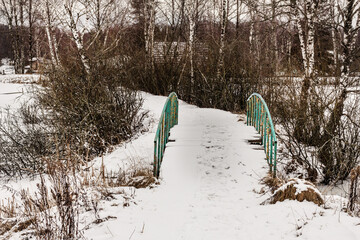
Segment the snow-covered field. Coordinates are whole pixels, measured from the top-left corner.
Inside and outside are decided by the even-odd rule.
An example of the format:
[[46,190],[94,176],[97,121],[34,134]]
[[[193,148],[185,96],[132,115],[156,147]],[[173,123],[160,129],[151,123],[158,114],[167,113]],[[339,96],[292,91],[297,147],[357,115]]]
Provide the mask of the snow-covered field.
[[[255,138],[257,134],[253,127],[249,127],[240,119],[244,117],[220,110],[199,108],[180,101],[179,116],[179,124],[171,130],[171,138],[176,142],[168,142],[161,170],[160,184],[152,188],[136,189],[127,187],[121,188],[122,193],[114,193],[112,198],[99,201],[97,217],[92,211],[84,212],[80,215],[80,226],[84,231],[84,238],[97,240],[124,239],[184,240],[219,239],[229,240],[236,239],[272,240],[287,239],[331,240],[335,239],[360,240],[360,219],[352,217],[341,211],[345,200],[336,196],[326,196],[325,208],[309,202],[286,201],[272,205],[262,203],[270,197],[270,193],[260,181],[267,173],[268,168],[263,150],[259,146],[249,145],[247,140]],[[142,164],[149,167],[153,158],[153,140],[159,117],[166,98],[143,93],[144,101],[143,108],[149,110],[149,130],[131,141],[118,146],[116,150],[102,158],[95,159],[90,165],[99,168],[102,161],[107,171],[115,171],[131,169],[134,165]],[[27,180],[4,182],[0,190],[0,202],[23,188],[34,188],[36,181]],[[9,239],[21,239],[21,233],[16,233]],[[12,104],[13,99],[7,94],[4,100]],[[94,221],[97,219],[104,219],[104,221]]]
[[4,83],[0,83],[0,108],[13,107],[11,108],[17,107],[21,101],[20,100],[21,96],[27,91],[27,86],[23,84],[14,84]]
[[0,75],[0,83],[35,83],[39,81],[41,77],[41,75],[37,74],[14,74],[10,75]]
[[2,111],[7,108],[14,109],[18,108],[28,95],[31,90],[32,85],[30,84],[33,83],[38,82],[41,77],[40,75],[18,74],[12,75],[0,75],[0,110]]

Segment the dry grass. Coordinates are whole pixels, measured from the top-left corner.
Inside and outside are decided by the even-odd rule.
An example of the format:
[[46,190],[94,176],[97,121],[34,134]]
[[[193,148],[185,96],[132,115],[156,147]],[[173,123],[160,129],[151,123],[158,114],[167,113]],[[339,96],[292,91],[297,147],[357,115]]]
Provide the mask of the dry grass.
[[276,177],[275,179],[270,172],[269,174],[262,179],[261,178],[261,183],[262,183],[269,187],[272,193],[273,193],[285,182],[283,179]]
[[320,205],[324,204],[324,202],[323,198],[319,192],[316,188],[311,182],[299,179],[290,179],[287,183],[283,184],[278,190],[276,190],[272,197],[270,199],[270,203],[275,204],[275,203],[280,201],[281,202],[288,199],[289,200],[296,200],[300,202],[302,202],[305,200],[312,202],[320,206]]
[[15,211],[18,207],[18,206],[15,199],[14,194],[11,198],[7,198],[7,201],[2,200],[0,204],[0,219],[3,218],[12,218],[16,216],[16,211]]
[[99,205],[101,201],[111,201],[119,198],[115,195],[121,195],[124,200],[123,208],[134,202],[134,195],[124,191],[124,186],[128,186],[135,187],[130,189],[151,187],[158,182],[152,175],[151,168],[140,165],[142,164],[132,166],[126,173],[122,171],[114,172],[108,172],[103,160],[98,170],[93,167],[83,167],[79,166],[77,161],[73,160],[69,150],[68,158],[64,160],[48,158],[43,158],[46,163],[46,175],[41,175],[39,184],[37,184],[37,191],[31,194],[23,189],[20,193],[21,199],[17,199],[14,197],[0,203],[0,237],[8,238],[19,230],[36,239],[44,239],[48,240],[63,239],[81,239],[83,229],[79,229],[79,219],[81,211],[90,211],[94,213],[96,221],[104,221],[108,219],[100,219],[99,213],[102,209]]
[[349,203],[348,201],[347,211],[352,214],[354,214],[358,216],[360,216],[360,188],[359,184],[360,178],[360,165],[351,170],[350,177],[351,182],[350,186]]
[[106,167],[102,158],[102,162],[99,170],[92,168],[94,167],[89,168],[81,169],[79,173],[81,177],[81,184],[88,187],[93,186],[106,188],[119,187],[125,187],[146,188],[158,183],[157,179],[153,177],[153,173],[151,167],[142,166],[141,164],[135,165],[137,164],[132,165],[126,172],[121,170],[117,171],[107,171]]

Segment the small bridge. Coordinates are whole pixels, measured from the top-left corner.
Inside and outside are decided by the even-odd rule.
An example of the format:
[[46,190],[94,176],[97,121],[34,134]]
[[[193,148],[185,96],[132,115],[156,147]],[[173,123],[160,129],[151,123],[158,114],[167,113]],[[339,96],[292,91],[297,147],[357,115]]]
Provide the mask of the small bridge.
[[[276,172],[276,135],[269,111],[264,100],[257,94],[251,95],[248,100],[246,122],[240,121],[238,115],[216,109],[200,108],[178,100],[176,94],[172,93],[167,99],[163,109],[154,141],[154,177],[162,177],[162,183],[156,190],[151,192],[151,201],[145,203],[142,207],[149,215],[141,219],[141,224],[146,223],[144,234],[135,235],[133,239],[185,239],[189,240],[208,239],[247,239],[258,230],[258,226],[264,227],[269,226],[273,215],[278,213],[265,212],[260,204],[264,200],[264,196],[256,193],[263,187],[259,181],[271,171],[274,176]],[[258,239],[263,239],[272,234],[277,234],[277,230],[272,228],[264,228]],[[255,140],[263,146],[250,144],[248,140]]]
[[[258,143],[264,146],[265,157],[269,166],[269,172],[276,178],[277,141],[276,134],[269,109],[265,101],[259,93],[253,93],[247,100],[247,115],[246,124],[248,125],[254,126],[257,131],[260,135],[260,139],[253,140],[249,140],[250,143]],[[170,141],[169,137],[171,128],[178,124],[179,106],[177,95],[173,92],[168,97],[165,103],[159,122],[154,141],[154,172],[153,170],[154,177],[159,177],[161,164],[163,160],[166,144]]]

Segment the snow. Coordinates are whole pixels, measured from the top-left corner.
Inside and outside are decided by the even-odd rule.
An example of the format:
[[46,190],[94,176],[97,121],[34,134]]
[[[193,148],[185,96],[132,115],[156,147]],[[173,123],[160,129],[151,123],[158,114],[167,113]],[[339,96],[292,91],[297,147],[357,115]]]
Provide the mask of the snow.
[[[95,215],[92,211],[83,212],[80,217],[80,225],[84,230],[84,236],[88,239],[101,240],[136,239],[141,240],[154,239],[161,240],[242,239],[257,240],[302,239],[326,240],[335,239],[360,240],[360,219],[348,216],[339,206],[345,200],[340,197],[324,196],[328,210],[309,202],[285,201],[270,205],[260,205],[271,195],[259,181],[267,174],[268,168],[264,152],[259,146],[249,145],[247,140],[259,137],[254,128],[246,125],[243,121],[239,121],[239,115],[219,110],[199,108],[180,101],[179,112],[179,124],[172,129],[170,139],[176,140],[167,144],[161,169],[160,184],[152,188],[138,189],[127,187],[110,189],[114,194],[115,199],[99,200],[99,218],[107,220],[97,224]],[[166,98],[143,93],[144,101],[144,110],[149,110],[148,124],[150,130],[119,146],[112,152],[89,163],[95,168],[99,168],[103,160],[107,171],[126,171],[139,164],[150,168],[153,160],[153,140],[158,121]],[[0,189],[0,202],[12,195],[8,188],[18,191],[22,188],[34,188],[36,180],[26,180],[7,182]],[[19,233],[9,239],[19,239]]]
[[30,90],[30,85],[21,84],[17,84],[3,83],[0,82],[0,122],[3,114],[7,114],[7,110],[11,111],[19,108],[24,101],[29,99],[28,98],[29,94],[27,94]]
[[[260,205],[271,193],[259,194],[262,187],[259,180],[266,175],[268,168],[263,151],[247,143],[248,139],[254,138],[257,134],[254,128],[246,126],[244,122],[239,122],[237,115],[214,109],[201,109],[180,101],[179,124],[172,129],[170,138],[176,142],[168,142],[161,170],[160,186],[152,189],[137,189],[134,197],[136,204],[126,208],[120,207],[111,207],[112,202],[102,201],[101,219],[110,216],[117,217],[97,225],[93,225],[83,234],[90,239],[216,239],[335,239],[341,236],[345,239],[360,239],[360,232],[359,219],[350,217],[337,209],[325,209],[309,202],[287,201],[273,205]],[[146,106],[156,108],[158,118],[165,98],[146,95],[145,100],[153,103]],[[148,156],[152,156],[152,138],[145,135],[147,141],[143,143],[142,151],[148,151]],[[115,160],[117,152],[104,158],[105,165],[108,158]],[[135,145],[141,145],[141,137]],[[153,136],[155,130],[151,130]]]
[[35,74],[13,74],[9,75],[0,75],[0,83],[33,83],[37,82],[41,79],[41,75]]
[[274,193],[274,196],[277,192],[286,190],[289,187],[287,186],[293,185],[293,186],[296,190],[295,195],[301,194],[301,193],[309,190],[310,189],[312,190],[320,196],[322,197],[322,195],[318,189],[313,186],[310,182],[306,182],[305,180],[297,178],[293,178],[288,181],[288,182],[277,189]]

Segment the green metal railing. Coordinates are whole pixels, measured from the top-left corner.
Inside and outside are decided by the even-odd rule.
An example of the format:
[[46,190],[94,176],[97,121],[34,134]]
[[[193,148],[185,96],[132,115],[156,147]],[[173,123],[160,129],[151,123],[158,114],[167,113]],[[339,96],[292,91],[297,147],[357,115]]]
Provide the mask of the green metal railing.
[[159,122],[154,141],[154,169],[153,171],[154,177],[159,177],[160,169],[166,145],[169,139],[170,130],[173,126],[178,124],[178,100],[177,96],[173,91],[168,97],[165,103]]
[[254,126],[261,136],[261,142],[264,146],[267,162],[270,168],[270,174],[271,172],[275,178],[276,176],[276,168],[277,146],[277,140],[275,130],[269,110],[266,103],[259,93],[253,93],[247,100],[247,125],[251,125]]

